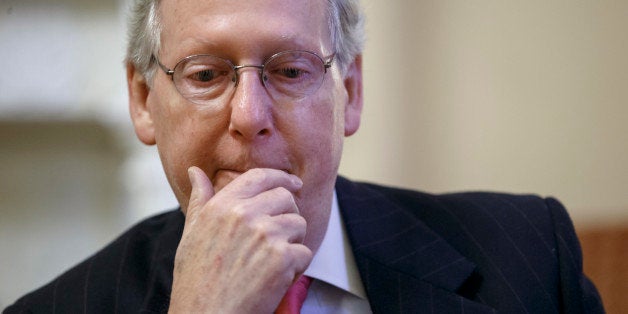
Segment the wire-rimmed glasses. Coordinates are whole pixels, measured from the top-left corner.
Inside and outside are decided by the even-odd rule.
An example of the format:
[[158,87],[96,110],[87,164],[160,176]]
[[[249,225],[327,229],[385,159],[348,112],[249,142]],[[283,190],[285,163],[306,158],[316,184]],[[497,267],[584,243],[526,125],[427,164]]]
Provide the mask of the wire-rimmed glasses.
[[325,60],[313,52],[298,50],[278,52],[269,58],[261,65],[235,65],[229,60],[212,55],[202,54],[189,56],[179,61],[172,70],[167,68],[155,57],[162,70],[171,77],[178,92],[186,99],[198,105],[208,105],[220,101],[223,96],[231,94],[239,82],[239,70],[249,67],[256,68],[259,74],[260,81],[274,100],[281,103],[287,101],[300,100],[316,92],[321,86],[328,68],[330,68],[334,58],[333,54]]

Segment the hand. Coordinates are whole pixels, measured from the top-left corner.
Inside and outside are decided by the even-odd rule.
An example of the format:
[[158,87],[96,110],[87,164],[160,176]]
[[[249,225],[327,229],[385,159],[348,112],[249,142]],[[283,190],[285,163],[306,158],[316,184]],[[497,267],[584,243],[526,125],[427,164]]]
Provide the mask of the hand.
[[276,169],[252,169],[239,176],[214,195],[213,185],[201,169],[192,166],[189,171],[192,188],[182,238],[176,253],[170,308],[170,312],[270,313],[274,311],[284,294],[297,276],[304,272],[312,258],[312,251],[302,244],[306,229],[306,221],[299,213],[293,194],[301,188],[303,182],[297,177]]

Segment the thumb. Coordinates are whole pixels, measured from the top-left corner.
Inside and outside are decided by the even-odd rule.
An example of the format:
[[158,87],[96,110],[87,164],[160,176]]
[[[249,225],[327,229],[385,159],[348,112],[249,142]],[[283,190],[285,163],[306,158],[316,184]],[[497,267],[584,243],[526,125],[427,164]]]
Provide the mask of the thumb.
[[188,169],[188,173],[192,189],[191,188],[190,198],[188,203],[188,207],[186,211],[186,216],[195,215],[195,212],[204,206],[214,195],[214,189],[212,183],[204,172],[204,171],[197,167],[193,166]]

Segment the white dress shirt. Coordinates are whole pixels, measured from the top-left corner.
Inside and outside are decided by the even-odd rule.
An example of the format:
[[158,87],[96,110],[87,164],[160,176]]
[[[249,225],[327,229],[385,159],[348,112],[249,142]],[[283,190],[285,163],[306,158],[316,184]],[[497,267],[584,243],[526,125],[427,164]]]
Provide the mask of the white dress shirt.
[[372,313],[354,258],[342,219],[340,215],[337,197],[334,190],[331,213],[326,234],[310,265],[304,274],[314,279],[309,289],[308,294],[301,311],[302,314],[319,313]]

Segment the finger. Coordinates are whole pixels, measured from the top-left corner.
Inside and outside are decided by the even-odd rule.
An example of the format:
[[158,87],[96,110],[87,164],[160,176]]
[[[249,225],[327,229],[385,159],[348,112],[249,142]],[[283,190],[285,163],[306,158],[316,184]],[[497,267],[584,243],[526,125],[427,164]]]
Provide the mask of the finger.
[[261,233],[265,235],[263,238],[268,239],[273,239],[270,241],[279,241],[285,243],[290,243],[303,244],[307,230],[307,222],[305,218],[295,213],[288,213],[286,214],[282,214],[275,216],[269,216],[261,217],[256,226]]
[[253,197],[263,192],[279,187],[283,187],[291,192],[295,192],[299,190],[303,184],[300,178],[296,176],[277,169],[265,168],[255,168],[247,171],[235,179],[223,189],[224,192],[231,194],[241,199]]
[[309,266],[313,258],[313,254],[311,250],[306,246],[302,244],[290,244],[290,254],[292,254],[293,268],[295,274],[299,274],[294,278],[298,278],[298,275],[303,274]]
[[213,185],[207,176],[204,171],[197,167],[192,166],[188,170],[189,179],[191,184],[192,189],[190,194],[190,198],[186,214],[189,216],[195,216],[197,211],[201,208],[213,197],[214,193]]
[[271,218],[276,227],[277,230],[280,230],[281,234],[281,238],[285,239],[289,243],[302,244],[305,238],[307,227],[307,223],[305,219],[301,216],[297,214],[283,214]]
[[283,187],[279,187],[266,191],[265,191],[246,200],[247,208],[254,208],[254,212],[262,213],[271,216],[276,216],[282,214],[300,214],[298,207],[295,201],[294,196],[289,190]]

